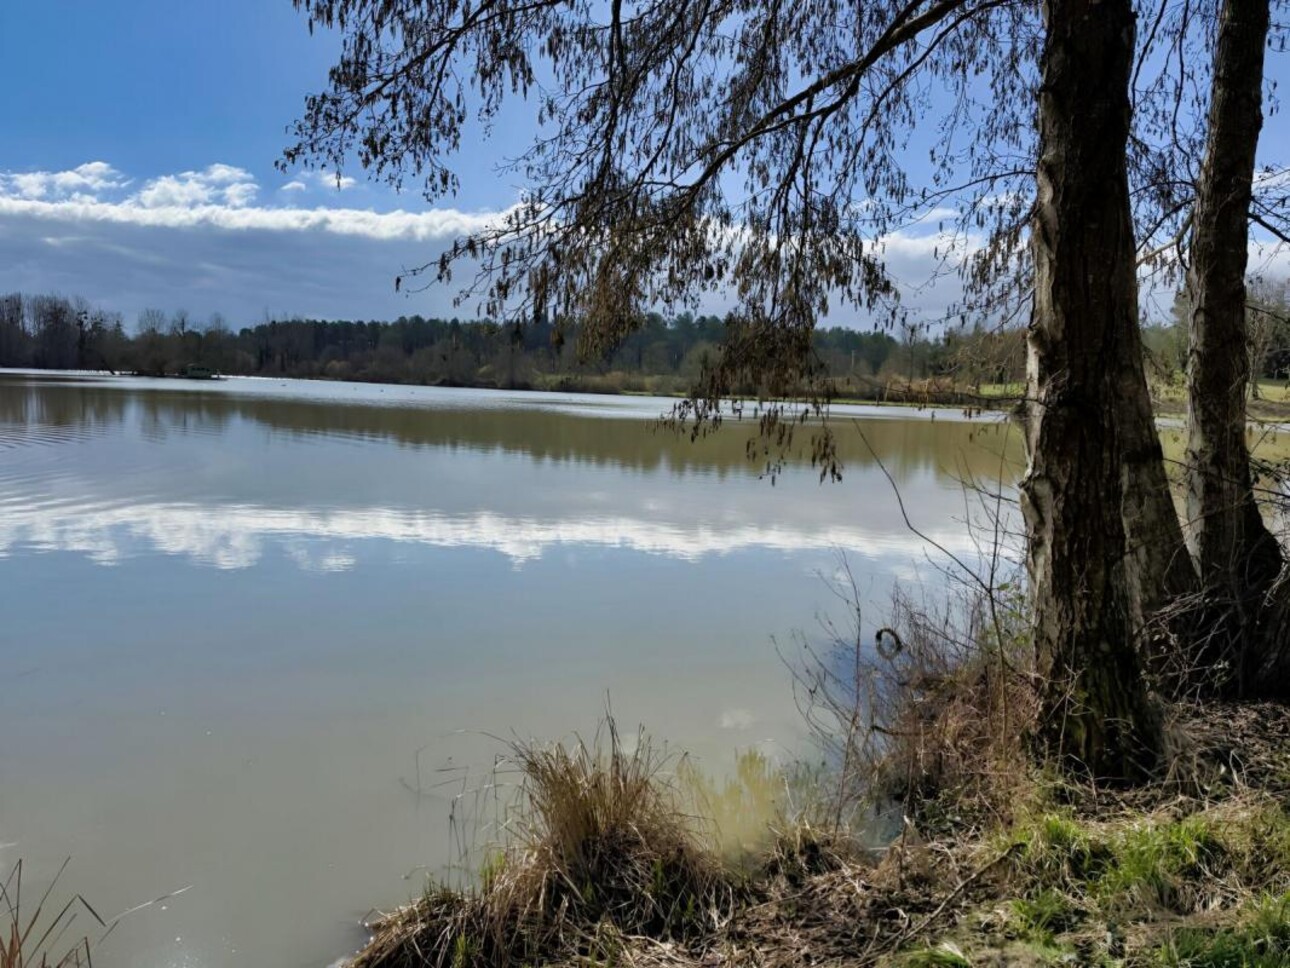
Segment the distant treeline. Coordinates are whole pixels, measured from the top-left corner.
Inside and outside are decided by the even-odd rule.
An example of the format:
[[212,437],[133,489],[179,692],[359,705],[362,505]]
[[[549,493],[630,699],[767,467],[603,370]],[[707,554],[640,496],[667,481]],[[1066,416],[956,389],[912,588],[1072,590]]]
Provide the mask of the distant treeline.
[[[408,316],[391,322],[296,319],[267,321],[234,330],[219,314],[199,323],[183,311],[144,310],[129,333],[120,314],[104,311],[77,297],[0,295],[0,366],[99,370],[156,375],[176,374],[193,365],[222,373],[414,384],[613,391],[684,392],[694,384],[705,363],[720,353],[726,321],[714,315],[649,316],[638,330],[604,360],[579,361],[576,351],[576,326],[557,336],[554,325],[540,320],[523,325]],[[1005,383],[1021,379],[1025,366],[1022,334],[955,331],[930,337],[911,326],[897,334],[832,327],[814,333],[819,365],[845,391],[868,396],[875,388],[955,377],[958,384]]]

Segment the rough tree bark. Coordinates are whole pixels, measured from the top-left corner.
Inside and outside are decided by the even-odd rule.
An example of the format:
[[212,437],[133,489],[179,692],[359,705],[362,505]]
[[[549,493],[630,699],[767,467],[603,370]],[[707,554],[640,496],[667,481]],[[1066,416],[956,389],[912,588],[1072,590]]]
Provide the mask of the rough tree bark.
[[1247,266],[1248,222],[1257,147],[1261,129],[1264,52],[1269,26],[1269,0],[1226,0],[1221,11],[1216,45],[1207,144],[1194,207],[1188,289],[1191,302],[1188,389],[1187,497],[1190,545],[1197,564],[1207,607],[1206,647],[1196,658],[1204,665],[1227,670],[1212,683],[1222,693],[1246,695],[1255,689],[1263,638],[1256,628],[1262,601],[1283,564],[1279,545],[1265,526],[1254,498],[1246,436],[1246,393],[1250,373],[1247,340],[1245,275]]
[[1127,587],[1126,541],[1122,512],[1124,452],[1120,429],[1122,355],[1136,348],[1126,336],[1136,325],[1135,252],[1125,159],[1130,117],[1128,89],[1135,25],[1131,0],[1045,0],[1047,26],[1039,101],[1040,147],[1036,216],[1031,230],[1036,274],[1035,304],[1030,329],[1030,466],[1021,491],[1029,538],[1028,562],[1034,599],[1035,644],[1042,683],[1041,743],[1065,764],[1103,779],[1131,781],[1142,777],[1156,765],[1163,737],[1158,712],[1146,691],[1135,646]]
[[1197,591],[1197,574],[1186,543],[1166,471],[1143,362],[1144,354],[1136,309],[1131,320],[1125,317],[1126,330],[1119,363],[1120,435],[1122,442],[1123,517],[1128,551],[1126,566],[1131,616],[1135,629],[1141,629],[1153,613],[1172,602]]

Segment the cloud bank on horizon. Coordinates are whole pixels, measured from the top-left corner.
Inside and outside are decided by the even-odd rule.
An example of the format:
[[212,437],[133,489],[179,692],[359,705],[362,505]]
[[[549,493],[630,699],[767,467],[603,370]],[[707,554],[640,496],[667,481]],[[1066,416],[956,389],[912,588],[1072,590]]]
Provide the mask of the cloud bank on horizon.
[[[317,230],[376,241],[429,241],[446,239],[488,226],[500,213],[466,213],[453,209],[433,209],[425,212],[387,211],[341,207],[257,204],[260,187],[248,170],[217,162],[199,171],[189,171],[148,179],[132,191],[133,181],[105,162],[95,161],[61,172],[0,173],[0,216],[20,216],[80,224],[97,222],[158,228],[293,231]],[[357,185],[353,177],[339,177],[327,172],[307,172],[284,184],[278,191],[298,196],[311,190],[347,191]]]
[[359,183],[330,172],[301,172],[267,192],[248,170],[224,163],[143,179],[134,178],[104,161],[91,161],[65,171],[0,172],[0,289],[75,294],[122,313],[131,321],[143,307],[184,308],[201,315],[216,311],[247,323],[269,316],[303,315],[339,318],[391,318],[408,313],[467,315],[470,311],[452,306],[453,290],[443,288],[409,297],[396,295],[392,280],[401,270],[431,261],[453,238],[485,227],[501,213],[435,208],[414,212],[401,207],[381,209],[347,204]]
[[[305,171],[286,176],[280,185],[266,188],[246,169],[225,163],[140,179],[98,159],[64,171],[0,171],[0,291],[51,292],[82,296],[133,321],[142,308],[186,309],[198,317],[218,311],[237,324],[295,315],[321,318],[388,319],[411,314],[470,317],[473,305],[454,306],[455,288],[437,285],[411,295],[395,293],[393,278],[408,268],[432,262],[455,237],[484,228],[503,211],[468,212],[444,206],[409,211],[406,198],[333,172]],[[895,277],[907,281],[927,312],[938,312],[959,294],[956,279],[942,280],[934,289],[917,288],[935,269],[937,251],[945,252],[946,236],[903,232],[884,241]],[[831,323],[862,326],[865,320],[843,311]],[[728,306],[717,298],[700,304],[700,311],[721,312]]]
[[[199,318],[218,312],[238,326],[284,316],[388,320],[403,315],[472,317],[474,305],[454,305],[457,288],[437,285],[411,294],[397,294],[392,280],[409,268],[432,262],[456,237],[488,227],[503,211],[468,212],[449,207],[405,208],[408,199],[330,171],[301,171],[266,189],[247,169],[224,163],[137,179],[99,159],[62,171],[0,171],[0,291],[51,292],[84,297],[133,321],[143,308],[185,309]],[[937,254],[953,243],[945,233],[914,228],[882,240],[889,269],[905,288],[905,303],[933,318],[960,295],[959,281],[952,274],[927,285],[937,272]],[[1290,258],[1284,248],[1254,242],[1251,265],[1280,276],[1290,274]],[[828,323],[864,326],[867,320],[843,309]],[[720,312],[728,307],[717,297],[700,304],[701,311]]]

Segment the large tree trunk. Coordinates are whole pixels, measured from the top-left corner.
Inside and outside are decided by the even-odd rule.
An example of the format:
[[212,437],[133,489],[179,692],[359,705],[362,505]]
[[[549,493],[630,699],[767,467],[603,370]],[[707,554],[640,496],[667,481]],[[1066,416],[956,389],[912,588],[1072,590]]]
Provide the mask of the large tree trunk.
[[1135,330],[1137,301],[1134,247],[1125,159],[1130,113],[1128,86],[1134,43],[1134,18],[1130,0],[1045,0],[1047,28],[1039,100],[1040,142],[1037,207],[1032,232],[1036,277],[1035,305],[1030,328],[1030,467],[1021,489],[1029,539],[1028,563],[1034,600],[1035,644],[1042,681],[1041,742],[1066,765],[1103,779],[1137,780],[1156,764],[1162,742],[1159,715],[1145,688],[1135,647],[1126,580],[1126,543],[1122,512],[1124,451],[1118,425],[1124,404],[1118,360],[1137,345],[1125,335]]
[[1125,347],[1120,356],[1120,438],[1122,442],[1123,518],[1128,549],[1127,572],[1131,617],[1137,630],[1160,608],[1196,591],[1197,575],[1187,547],[1164,464],[1162,448],[1146,380],[1140,330],[1136,311],[1123,337]]
[[1263,56],[1269,27],[1269,0],[1226,0],[1221,13],[1216,48],[1207,145],[1194,207],[1188,287],[1192,307],[1190,321],[1187,497],[1190,539],[1206,601],[1206,646],[1196,658],[1204,666],[1218,668],[1211,682],[1222,693],[1245,694],[1253,690],[1262,637],[1256,627],[1263,599],[1281,567],[1281,550],[1263,522],[1253,494],[1246,434],[1246,400],[1248,369],[1245,274],[1247,265],[1248,221],[1256,152],[1262,121]]

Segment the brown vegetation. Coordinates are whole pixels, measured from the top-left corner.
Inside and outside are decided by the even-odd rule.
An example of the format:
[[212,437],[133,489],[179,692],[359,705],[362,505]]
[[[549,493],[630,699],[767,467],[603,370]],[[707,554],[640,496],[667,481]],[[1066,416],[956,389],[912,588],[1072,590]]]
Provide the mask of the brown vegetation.
[[[749,875],[722,865],[687,834],[675,843],[676,821],[663,822],[664,840],[645,843],[647,827],[603,851],[603,830],[573,849],[573,858],[591,849],[610,890],[601,903],[592,882],[574,890],[568,858],[550,852],[573,827],[560,820],[551,840],[513,852],[472,891],[431,890],[418,901],[381,919],[355,966],[591,965],[690,966],[769,966],[915,964],[1285,965],[1290,954],[1290,821],[1285,799],[1290,786],[1290,712],[1277,705],[1209,706],[1176,709],[1176,735],[1190,737],[1176,750],[1174,774],[1130,795],[1028,775],[1014,778],[1007,822],[957,827],[942,813],[930,831],[912,817],[898,838],[880,850],[860,850],[853,841],[800,824],[771,843]],[[575,805],[613,773],[583,772],[589,761],[579,765]],[[560,766],[553,791],[563,789],[570,775]],[[1231,949],[1236,956],[1205,960],[1204,953]]]
[[[857,626],[833,637],[834,651],[805,654],[797,679],[803,707],[826,753],[826,775],[782,779],[797,796],[762,821],[765,836],[733,857],[722,850],[679,779],[643,739],[629,752],[610,724],[607,746],[516,746],[511,759],[522,772],[522,795],[507,816],[511,837],[467,890],[434,887],[412,905],[381,918],[354,968],[383,966],[636,965],[648,967],[937,965],[1278,966],[1290,965],[1290,708],[1274,704],[1176,704],[1167,708],[1167,766],[1149,784],[1127,792],[1073,779],[1034,757],[1037,711],[1021,590],[999,579],[993,600],[966,593],[957,606],[934,613],[898,597],[893,628],[880,630],[875,648],[862,647]],[[767,786],[761,773],[749,785]]]

